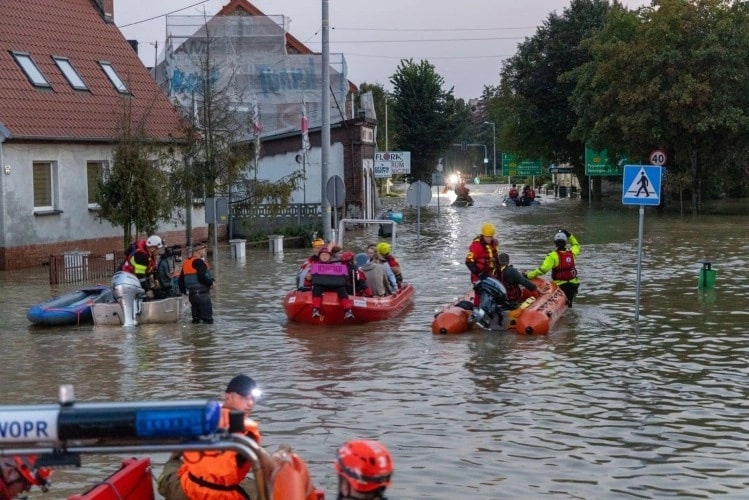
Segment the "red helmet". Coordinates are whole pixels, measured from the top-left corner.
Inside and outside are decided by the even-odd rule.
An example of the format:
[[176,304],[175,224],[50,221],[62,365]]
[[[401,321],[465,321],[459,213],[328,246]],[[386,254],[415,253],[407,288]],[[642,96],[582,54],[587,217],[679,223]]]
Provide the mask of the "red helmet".
[[390,485],[393,468],[391,455],[381,443],[371,440],[352,440],[343,445],[338,451],[335,469],[340,476],[346,479],[353,489],[360,492],[371,492]]
[[347,251],[343,252],[340,256],[340,260],[343,262],[348,262],[352,260],[353,260],[354,256],[353,252]]

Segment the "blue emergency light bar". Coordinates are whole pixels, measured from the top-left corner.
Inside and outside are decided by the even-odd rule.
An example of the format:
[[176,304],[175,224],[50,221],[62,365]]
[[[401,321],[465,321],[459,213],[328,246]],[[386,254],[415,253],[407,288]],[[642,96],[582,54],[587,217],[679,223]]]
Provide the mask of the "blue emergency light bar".
[[221,414],[221,408],[218,401],[186,400],[161,402],[77,403],[60,406],[0,406],[0,444],[59,442],[82,439],[146,440],[169,439],[189,440],[212,435],[217,432]]

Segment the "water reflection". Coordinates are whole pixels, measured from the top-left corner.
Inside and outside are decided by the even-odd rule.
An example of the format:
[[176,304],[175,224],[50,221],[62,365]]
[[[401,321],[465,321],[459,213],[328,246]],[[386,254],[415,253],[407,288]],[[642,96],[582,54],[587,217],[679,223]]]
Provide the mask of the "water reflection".
[[[255,411],[268,447],[288,441],[307,459],[316,480],[331,494],[336,484],[331,463],[337,446],[355,436],[382,439],[394,454],[396,470],[392,498],[524,498],[543,495],[582,498],[740,497],[749,485],[749,457],[746,453],[749,385],[746,342],[749,319],[749,231],[746,216],[684,218],[651,210],[646,213],[640,322],[634,323],[638,212],[613,203],[590,208],[578,201],[543,199],[540,207],[500,207],[497,186],[473,186],[474,208],[436,207],[436,198],[421,213],[420,235],[416,230],[416,212],[391,199],[392,208],[405,214],[394,252],[417,291],[414,307],[407,315],[385,323],[330,329],[286,322],[280,301],[294,284],[294,273],[307,251],[287,249],[282,256],[249,248],[244,262],[233,261],[227,244],[218,255],[215,325],[142,325],[134,332],[90,326],[42,329],[31,326],[25,318],[26,307],[63,290],[51,289],[45,278],[0,274],[3,303],[0,333],[5,358],[0,368],[0,402],[52,402],[60,382],[74,383],[80,400],[219,397],[229,377],[242,370],[256,378],[266,392]],[[577,301],[547,338],[483,332],[437,337],[429,333],[433,313],[469,288],[469,276],[463,262],[467,245],[486,219],[496,224],[501,247],[519,269],[535,268],[552,246],[553,233],[563,227],[577,234],[583,247],[579,259],[582,283]],[[76,482],[101,479],[97,473],[118,463],[109,457],[86,461],[92,468],[55,473],[54,498],[75,491]],[[696,289],[701,260],[708,258],[718,273],[716,290],[705,292]],[[377,240],[376,228],[346,233],[346,246],[358,250]]]

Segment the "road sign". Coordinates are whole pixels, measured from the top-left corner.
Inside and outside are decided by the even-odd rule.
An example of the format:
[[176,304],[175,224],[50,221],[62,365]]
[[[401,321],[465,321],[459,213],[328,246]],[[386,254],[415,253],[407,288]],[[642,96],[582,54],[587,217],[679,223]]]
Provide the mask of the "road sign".
[[375,171],[383,172],[384,167],[390,167],[390,174],[410,174],[411,170],[410,151],[387,151],[385,152],[376,152],[374,160]]
[[502,153],[502,175],[521,176],[541,176],[543,169],[540,160],[518,160],[517,154],[509,153]]
[[622,175],[622,167],[618,165],[612,165],[608,159],[608,153],[606,149],[596,151],[586,146],[585,151],[585,175],[590,176],[599,176]]
[[660,192],[662,168],[658,166],[634,165],[625,165],[623,177],[623,195],[622,200],[623,204],[646,205],[660,205]]
[[660,149],[656,149],[651,152],[649,156],[649,161],[652,165],[656,165],[661,166],[665,165],[667,161],[667,155],[664,151]]
[[345,197],[346,193],[344,181],[340,176],[334,175],[328,179],[326,186],[326,196],[332,208],[342,208],[344,205]]
[[427,206],[431,199],[432,193],[430,186],[426,183],[422,181],[416,181],[409,186],[407,190],[407,202],[412,206],[419,207],[423,207]]

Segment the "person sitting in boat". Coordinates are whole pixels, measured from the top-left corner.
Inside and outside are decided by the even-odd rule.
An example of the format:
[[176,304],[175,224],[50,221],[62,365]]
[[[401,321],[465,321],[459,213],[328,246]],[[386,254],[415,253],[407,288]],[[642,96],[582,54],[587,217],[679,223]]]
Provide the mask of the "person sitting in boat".
[[393,461],[389,451],[382,443],[372,440],[350,440],[338,449],[335,465],[335,469],[338,476],[338,499],[384,500],[386,490],[391,484],[391,479],[393,472]]
[[[467,267],[471,273],[470,278],[473,286],[476,282],[487,277],[497,278],[498,274],[498,251],[499,247],[498,242],[495,238],[495,226],[489,222],[485,222],[481,227],[481,232],[474,238],[469,246],[465,261]],[[474,305],[478,307],[480,298],[478,294],[474,294]]]
[[507,299],[510,305],[510,309],[515,309],[521,304],[523,295],[521,285],[530,291],[533,295],[538,296],[538,287],[518,270],[510,264],[510,256],[506,253],[500,253],[498,257],[498,278],[505,287],[507,295]]
[[354,254],[349,251],[341,253],[340,260],[341,263],[346,265],[348,269],[347,286],[347,290],[349,294],[368,297],[372,297],[373,293],[369,286],[364,272],[358,267],[354,261]]
[[389,287],[389,292],[394,293],[398,288],[397,281],[394,273],[385,259],[377,252],[376,245],[374,244],[368,246],[366,251],[369,261],[375,261],[381,264],[385,272],[388,281]]
[[522,192],[521,201],[522,206],[530,206],[535,198],[535,193],[529,185],[525,185]]
[[23,493],[30,491],[33,486],[39,486],[43,492],[47,492],[49,488],[49,478],[52,472],[48,467],[36,467],[36,456],[32,455],[25,456],[7,456],[0,458],[0,500],[9,500],[17,497]]
[[[575,262],[576,256],[579,255],[581,248],[576,237],[564,229],[560,229],[554,236],[555,249],[547,255],[541,265],[537,268],[527,273],[529,280],[544,274],[552,270],[552,279],[566,295],[567,301],[567,305],[571,308],[574,299],[578,292],[580,283]],[[569,242],[570,248],[566,249]]]
[[367,283],[373,296],[380,297],[386,296],[391,294],[395,287],[391,287],[386,273],[385,268],[378,258],[379,254],[374,253],[376,257],[371,261],[366,253],[360,253],[355,256],[355,264],[360,271],[364,273]]
[[162,239],[158,235],[153,235],[144,240],[139,240],[129,246],[129,253],[117,270],[127,272],[136,276],[140,282],[141,287],[146,291],[146,298],[154,298],[154,292],[152,289],[152,276],[155,272],[157,267],[157,262],[156,255],[160,249],[164,247]]
[[516,184],[512,184],[510,189],[508,193],[508,197],[517,205],[518,204],[519,192],[516,186]]
[[474,200],[470,195],[470,189],[465,185],[465,181],[461,178],[460,182],[458,184],[455,188],[454,191],[457,197],[456,201],[463,201],[466,203],[472,204]]
[[305,280],[305,286],[311,286],[312,292],[312,304],[313,308],[312,313],[312,318],[322,318],[321,313],[322,297],[324,292],[331,289],[337,293],[342,307],[344,308],[344,319],[353,319],[352,303],[347,290],[348,269],[347,266],[337,261],[333,261],[331,255],[331,250],[326,247],[322,247],[318,253]]
[[154,294],[156,299],[162,299],[172,297],[179,297],[181,293],[174,277],[176,269],[175,261],[179,257],[178,246],[176,251],[172,248],[168,246],[164,246],[163,252],[160,256],[155,275],[155,281]]
[[389,266],[395,276],[396,280],[397,289],[401,289],[403,286],[403,276],[401,271],[401,267],[397,259],[391,254],[391,245],[386,242],[381,242],[376,245],[377,252]]
[[316,239],[312,241],[313,250],[313,254],[308,257],[301,265],[299,270],[297,273],[297,286],[298,290],[305,290],[310,289],[305,286],[305,280],[309,272],[310,268],[312,264],[315,260],[317,256],[319,251],[325,244],[324,240],[320,239]]

